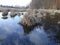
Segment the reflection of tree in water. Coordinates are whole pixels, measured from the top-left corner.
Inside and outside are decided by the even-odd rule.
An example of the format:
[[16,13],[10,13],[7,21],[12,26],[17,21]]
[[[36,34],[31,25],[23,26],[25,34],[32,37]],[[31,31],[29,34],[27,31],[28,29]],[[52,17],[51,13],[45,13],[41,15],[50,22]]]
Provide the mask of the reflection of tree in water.
[[2,19],[7,19],[8,17],[7,16],[3,16]]
[[[52,32],[51,31],[52,34],[55,39],[54,40],[58,42],[60,39],[60,25],[59,20],[60,22],[60,13],[55,13],[54,18],[52,18],[52,17],[48,12],[45,19],[45,22],[44,29],[47,31],[51,30]],[[55,35],[53,35],[53,34],[54,34]],[[55,40],[56,39],[58,40]]]

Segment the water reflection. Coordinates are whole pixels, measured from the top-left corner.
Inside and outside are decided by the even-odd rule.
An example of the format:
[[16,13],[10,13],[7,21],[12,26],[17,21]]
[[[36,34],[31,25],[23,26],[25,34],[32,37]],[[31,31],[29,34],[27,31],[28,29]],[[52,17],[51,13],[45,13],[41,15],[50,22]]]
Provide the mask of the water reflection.
[[16,17],[12,19],[12,17],[11,19],[9,15],[8,18],[6,20],[2,19],[2,15],[0,18],[0,38],[2,36],[3,37],[7,37],[5,36],[14,32],[18,32],[20,34],[21,32],[21,36],[23,34],[23,30],[22,26],[21,26],[17,24],[20,20],[20,17],[16,16]]
[[[2,13],[1,12],[0,21],[0,45],[33,45],[35,44],[31,42],[28,36],[24,36],[24,34],[23,27],[17,23],[24,17],[22,16],[17,16],[13,18],[11,18],[8,14],[8,17],[5,21],[2,17]],[[4,18],[5,18],[5,17],[4,16]]]
[[[11,18],[8,14],[8,18],[6,20],[2,19],[2,16],[0,16],[0,45],[59,45],[53,41],[49,41],[51,40],[49,39],[47,33],[44,31],[43,26],[39,27],[39,26],[35,28],[34,28],[32,32],[29,33],[31,34],[25,35],[24,34],[24,30],[22,26],[18,24],[19,22],[23,17],[23,15],[14,17],[15,18]],[[1,14],[2,14],[2,13],[1,12]]]
[[33,45],[35,44],[31,42],[27,36],[25,36],[21,38],[21,36],[20,35],[16,33],[13,33],[11,34],[3,41],[1,45]]
[[3,16],[2,19],[7,19],[8,17],[7,16]]

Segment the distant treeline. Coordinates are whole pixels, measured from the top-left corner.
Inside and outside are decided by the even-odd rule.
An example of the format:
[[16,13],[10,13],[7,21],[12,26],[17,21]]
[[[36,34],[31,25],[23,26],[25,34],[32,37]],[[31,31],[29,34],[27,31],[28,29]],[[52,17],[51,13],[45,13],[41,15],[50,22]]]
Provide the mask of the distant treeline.
[[11,8],[20,8],[20,7],[8,6],[6,6],[0,5],[0,7]]
[[0,7],[7,8],[15,8],[22,9],[26,7],[21,6],[23,7],[13,6],[8,6],[0,5]]
[[31,5],[30,3],[31,8],[38,8],[36,9],[40,8],[51,9],[60,9],[60,0],[32,0]]

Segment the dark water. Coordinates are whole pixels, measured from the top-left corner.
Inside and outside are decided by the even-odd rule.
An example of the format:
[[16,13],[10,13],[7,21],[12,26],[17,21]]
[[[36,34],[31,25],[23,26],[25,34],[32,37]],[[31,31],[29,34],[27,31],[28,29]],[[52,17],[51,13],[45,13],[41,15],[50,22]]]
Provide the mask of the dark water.
[[13,18],[11,18],[8,14],[8,18],[7,19],[3,19],[1,13],[0,14],[0,45],[59,45],[59,44],[55,42],[51,39],[52,40],[49,39],[46,32],[44,31],[43,26],[39,27],[36,27],[30,34],[26,35],[24,35],[24,30],[22,26],[18,24],[19,22],[23,17],[24,16],[17,16]]

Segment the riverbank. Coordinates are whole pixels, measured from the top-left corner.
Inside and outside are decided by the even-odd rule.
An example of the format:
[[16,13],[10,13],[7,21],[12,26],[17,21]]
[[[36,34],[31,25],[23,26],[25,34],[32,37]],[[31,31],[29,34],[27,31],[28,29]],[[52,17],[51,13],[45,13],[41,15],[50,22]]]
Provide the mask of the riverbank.
[[[59,14],[58,15],[60,14],[60,10],[56,10],[52,9],[53,10],[41,9],[37,9],[39,10],[35,9],[33,10],[31,9],[29,10],[27,10],[27,12],[24,16],[24,18],[20,21],[22,22],[18,22],[25,28],[26,28],[26,31],[28,29],[29,30],[33,29],[35,26],[40,25],[43,23],[47,22],[46,21],[46,20],[44,19],[49,18],[49,16],[52,18],[54,18],[55,14]],[[48,19],[46,19],[50,21],[49,22],[51,21]],[[45,21],[46,22],[44,22],[44,21]],[[31,27],[32,27],[32,28],[31,29]]]

